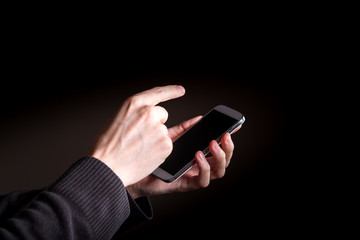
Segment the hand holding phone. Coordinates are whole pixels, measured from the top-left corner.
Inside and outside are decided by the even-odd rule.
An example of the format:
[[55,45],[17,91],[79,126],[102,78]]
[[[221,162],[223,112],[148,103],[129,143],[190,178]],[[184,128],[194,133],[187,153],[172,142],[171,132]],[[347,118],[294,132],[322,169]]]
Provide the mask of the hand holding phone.
[[205,156],[209,153],[209,143],[214,139],[218,144],[222,136],[227,133],[232,133],[244,123],[245,117],[239,112],[223,105],[219,105],[214,108],[203,117],[200,121],[195,124],[178,138],[173,142],[173,151],[165,161],[165,162],[158,167],[152,174],[166,182],[172,182],[176,180],[189,170],[193,165],[195,161],[194,159],[195,153],[199,150],[203,152]]
[[[201,150],[195,153],[195,164],[177,180],[170,184],[164,181],[152,174],[143,179],[137,183],[127,187],[128,190],[131,196],[135,199],[142,196],[151,196],[177,192],[185,192],[207,187],[210,183],[210,180],[220,179],[225,175],[226,169],[231,161],[233,153],[235,147],[230,134],[225,134],[220,138],[221,146],[213,139],[208,146],[210,153],[206,158]],[[198,116],[181,123],[168,129],[168,133],[173,142],[200,120],[203,116]],[[241,128],[239,127],[234,132]]]

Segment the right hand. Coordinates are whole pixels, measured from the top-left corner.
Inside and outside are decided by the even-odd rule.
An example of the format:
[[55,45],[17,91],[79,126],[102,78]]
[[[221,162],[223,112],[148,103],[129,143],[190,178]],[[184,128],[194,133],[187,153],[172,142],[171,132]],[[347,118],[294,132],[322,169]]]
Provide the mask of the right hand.
[[164,124],[169,116],[167,112],[164,108],[155,105],[161,102],[180,97],[185,94],[185,90],[182,86],[170,85],[169,86],[157,87],[151,89],[134,95],[128,98],[123,104],[109,127],[100,137],[95,146],[92,156],[102,161],[114,171],[122,181],[125,187],[139,181],[153,172],[160,164],[164,162],[171,152],[173,147],[171,138],[169,136],[167,127]]

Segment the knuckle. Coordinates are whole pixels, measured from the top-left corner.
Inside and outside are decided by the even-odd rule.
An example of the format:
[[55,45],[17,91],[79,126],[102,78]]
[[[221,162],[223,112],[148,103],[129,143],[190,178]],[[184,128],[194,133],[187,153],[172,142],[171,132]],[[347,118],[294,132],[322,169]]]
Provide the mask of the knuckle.
[[209,164],[205,167],[206,172],[208,172],[209,177],[211,174],[211,168]]
[[224,170],[220,170],[215,172],[215,177],[217,178],[221,178],[225,176],[225,171]]
[[160,106],[156,106],[164,115],[168,116],[168,114],[167,110],[163,107]]
[[173,145],[171,139],[167,137],[163,137],[161,141],[161,145],[162,147],[161,146],[163,153],[167,156],[169,156],[173,149]]
[[160,106],[153,106],[154,113],[156,114],[153,116],[157,118],[155,119],[160,119],[158,120],[164,119],[164,121],[166,121],[168,117],[169,114],[168,113],[166,109]]
[[226,153],[223,151],[221,151],[220,154],[221,159],[225,161],[226,159]]
[[232,142],[228,143],[227,148],[227,149],[229,152],[233,152],[234,150],[234,144],[235,143]]
[[166,126],[162,124],[157,125],[160,127],[158,127],[159,129],[158,130],[161,134],[162,136],[167,137],[168,135],[168,130]]
[[141,108],[142,112],[142,113],[146,119],[150,120],[154,119],[154,110],[152,106],[144,106]]
[[230,141],[229,144],[231,149],[232,149],[233,151],[235,146],[233,141]]
[[139,105],[140,100],[138,96],[137,95],[133,95],[126,99],[127,104],[130,106],[131,106],[135,107]]
[[153,116],[154,114],[154,107],[150,106],[144,106],[144,112],[149,116]]
[[220,149],[216,151],[215,152],[215,156],[218,161],[222,161],[226,159],[226,154],[224,150],[225,149]]
[[210,182],[210,180],[208,179],[206,180],[202,180],[204,181],[199,182],[199,186],[202,188],[205,188],[209,186]]
[[154,86],[153,91],[158,94],[162,94],[164,91],[162,87],[156,86],[158,87],[155,87]]
[[173,149],[173,144],[172,140],[168,137],[166,137],[165,140],[166,149],[167,149],[169,155],[172,151]]

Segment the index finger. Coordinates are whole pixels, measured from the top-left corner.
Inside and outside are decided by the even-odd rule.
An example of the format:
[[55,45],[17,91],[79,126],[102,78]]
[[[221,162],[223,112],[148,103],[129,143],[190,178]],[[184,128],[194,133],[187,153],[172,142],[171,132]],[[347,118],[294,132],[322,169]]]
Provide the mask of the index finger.
[[155,87],[151,89],[141,92],[135,95],[140,102],[144,105],[156,105],[161,102],[168,101],[168,100],[177,98],[183,96],[185,93],[185,88],[179,85],[166,85],[168,86]]

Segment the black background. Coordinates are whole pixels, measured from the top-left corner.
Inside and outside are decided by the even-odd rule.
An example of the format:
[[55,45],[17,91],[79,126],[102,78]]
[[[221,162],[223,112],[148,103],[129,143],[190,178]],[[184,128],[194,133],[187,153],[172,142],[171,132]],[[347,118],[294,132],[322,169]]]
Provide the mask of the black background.
[[233,158],[224,178],[212,182],[208,188],[190,192],[151,197],[155,219],[123,234],[124,239],[146,236],[202,237],[220,233],[225,237],[266,235],[270,236],[300,236],[318,229],[322,211],[316,199],[317,188],[312,185],[312,169],[307,167],[311,161],[306,152],[313,146],[300,140],[307,130],[304,125],[311,111],[308,104],[313,94],[316,62],[316,56],[309,57],[309,47],[316,43],[307,41],[306,35],[297,35],[294,26],[262,23],[256,24],[249,20],[244,24],[198,27],[191,30],[175,31],[171,27],[156,31],[149,26],[132,27],[127,31],[120,27],[113,31],[95,25],[85,27],[78,25],[63,29],[60,22],[48,27],[22,22],[10,28],[3,46],[1,81],[0,151],[1,155],[0,190],[4,193],[15,190],[41,188],[53,182],[74,162],[82,156],[90,154],[95,139],[119,107],[124,99],[138,92],[157,86],[172,84],[182,84],[187,91],[184,97],[161,104],[169,111],[169,118],[166,124],[170,127],[194,116],[205,113],[217,104],[223,104],[238,110],[246,116],[246,122],[241,130],[234,135],[235,150]]

